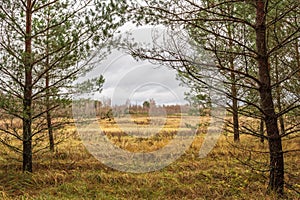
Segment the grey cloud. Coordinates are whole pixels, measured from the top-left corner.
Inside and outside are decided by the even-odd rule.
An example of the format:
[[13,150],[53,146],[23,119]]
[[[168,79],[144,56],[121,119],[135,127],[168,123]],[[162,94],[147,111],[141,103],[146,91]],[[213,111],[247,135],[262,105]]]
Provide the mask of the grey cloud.
[[[124,104],[128,98],[131,102],[140,103],[151,98],[154,98],[158,104],[185,103],[184,98],[184,93],[187,89],[179,86],[180,82],[176,80],[176,71],[165,67],[154,65],[146,61],[137,61],[130,56],[121,51],[113,50],[112,54],[100,63],[98,65],[95,69],[86,75],[86,78],[90,78],[104,74],[105,81],[102,93],[95,96],[97,99],[108,98],[112,99],[113,104]],[[148,28],[144,30],[142,29],[136,31],[133,35],[137,41],[145,42],[150,42],[151,32],[152,30]]]

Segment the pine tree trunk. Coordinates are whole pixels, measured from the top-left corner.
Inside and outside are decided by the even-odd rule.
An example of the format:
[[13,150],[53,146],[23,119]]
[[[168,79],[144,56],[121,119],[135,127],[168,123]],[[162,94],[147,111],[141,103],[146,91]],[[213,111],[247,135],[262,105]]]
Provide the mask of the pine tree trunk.
[[47,37],[47,41],[46,52],[47,56],[46,59],[46,63],[45,70],[47,71],[46,74],[45,82],[46,92],[46,116],[48,133],[49,141],[49,148],[51,152],[54,152],[54,148],[55,148],[53,132],[52,123],[52,117],[50,109],[51,109],[50,94],[50,88],[49,90],[50,84],[50,75],[48,69],[49,71],[50,66],[49,49],[50,49],[49,44],[50,43],[49,39],[50,17],[49,12],[48,15],[47,20],[48,30],[46,31]]
[[[236,81],[236,77],[235,72],[232,71],[230,75],[231,81],[231,90],[232,104],[233,122],[234,140],[234,142],[239,142],[240,140],[239,126],[238,111],[237,89]],[[228,55],[230,56],[229,59],[230,68],[233,70],[235,70],[234,62],[234,58],[233,55]],[[228,32],[229,38],[233,39],[232,34],[232,26],[229,25],[228,28]],[[229,44],[230,51],[234,52],[233,51],[232,49],[234,45],[232,39],[231,41],[230,39]],[[231,9],[233,9],[232,7]]]
[[[282,110],[281,93],[281,88],[279,83],[276,88],[276,94],[277,104],[278,112],[281,112]],[[285,133],[285,128],[284,119],[282,115],[279,117],[280,131],[283,136]],[[275,65],[276,81],[278,84],[279,80],[279,76],[278,65],[279,65],[278,61],[278,57],[276,55],[275,58]]]
[[54,152],[54,146],[55,148],[54,139],[52,126],[51,115],[51,114],[48,110],[47,115],[47,124],[49,139],[49,147],[51,152]]
[[23,172],[27,171],[28,172],[32,172],[32,147],[31,130],[31,121],[30,119],[27,119],[23,120]]
[[[231,91],[232,99],[232,103],[233,119],[234,135],[234,140],[235,142],[239,142],[240,140],[239,127],[238,110],[238,102],[236,98],[237,98],[237,93],[236,84],[234,83],[232,83]],[[234,81],[235,81],[235,75],[233,72],[231,75]]]
[[257,60],[259,72],[260,86],[259,92],[260,94],[261,104],[264,116],[266,127],[269,145],[270,157],[270,167],[269,182],[268,189],[280,195],[282,195],[284,191],[284,162],[282,148],[282,141],[280,136],[279,131],[277,120],[278,120],[277,116],[275,112],[274,103],[272,93],[270,73],[267,50],[266,31],[266,15],[265,8],[266,0],[257,0],[256,9],[256,44],[258,55]]
[[[49,85],[50,79],[48,71],[46,74],[45,88],[46,86],[46,113],[47,125],[49,141],[49,147],[51,152],[54,152],[54,145],[55,147],[54,140],[52,124],[51,108],[50,95],[49,89]],[[47,56],[46,63],[47,61],[46,68],[47,66],[46,70],[48,69],[49,65],[49,56]],[[47,44],[47,49],[46,53],[48,54],[48,46]]]
[[[52,118],[50,108],[51,107],[50,104],[50,100],[49,95],[50,95],[48,91],[50,90],[46,89],[46,106],[47,112],[46,110],[47,125],[49,141],[49,147],[51,152],[54,152],[54,145],[55,147],[54,140],[52,124]],[[46,79],[46,88],[50,87],[49,86],[49,75],[47,72]]]
[[31,128],[32,122],[32,70],[32,56],[31,41],[32,19],[31,4],[32,6],[31,0],[27,0],[26,19],[26,25],[25,48],[25,54],[24,58],[25,72],[24,98],[23,101],[23,110],[24,114],[23,119],[23,171],[33,172],[32,171],[32,132]]

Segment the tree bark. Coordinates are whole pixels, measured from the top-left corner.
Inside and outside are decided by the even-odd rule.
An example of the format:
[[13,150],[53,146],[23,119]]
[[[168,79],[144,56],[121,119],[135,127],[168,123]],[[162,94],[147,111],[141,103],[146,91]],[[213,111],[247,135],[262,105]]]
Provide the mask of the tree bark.
[[261,104],[265,121],[268,139],[270,155],[270,169],[268,190],[273,191],[278,194],[282,195],[284,191],[284,161],[282,147],[282,141],[280,136],[279,131],[277,120],[278,120],[275,112],[274,103],[272,95],[271,80],[270,76],[269,59],[267,51],[266,28],[266,13],[265,9],[267,1],[265,0],[256,0],[256,46],[258,55],[257,58],[258,67],[260,83],[259,93],[260,93]]
[[[232,83],[231,89],[232,101],[232,106],[233,118],[234,136],[234,140],[235,142],[239,142],[240,140],[239,127],[238,110],[237,92],[237,90],[235,82],[236,81],[235,74],[234,72],[231,72],[231,78],[233,82]],[[232,69],[234,69],[233,61],[232,59],[231,66],[232,64]]]
[[[230,75],[231,83],[231,94],[232,106],[233,122],[234,140],[234,142],[239,142],[240,140],[239,126],[238,111],[237,89],[236,82],[236,75],[234,71],[235,70],[234,61],[234,57],[233,55],[229,55],[229,61],[230,69],[232,69],[232,71]],[[230,39],[229,42],[229,47],[231,52],[233,52],[232,48],[234,47],[233,43],[232,38],[233,40],[232,31],[232,26],[230,25],[228,25],[228,35]],[[229,12],[232,12],[233,8],[230,8]]]
[[[54,152],[54,145],[55,147],[54,140],[52,124],[52,118],[50,109],[51,105],[50,104],[50,100],[49,95],[50,97],[49,91],[47,88],[46,93],[46,110],[47,125],[49,141],[49,147],[51,152]],[[49,86],[49,73],[47,73],[46,76],[46,88],[50,87]]]
[[31,0],[27,0],[26,15],[26,24],[25,47],[25,54],[24,56],[25,74],[24,97],[23,102],[23,113],[24,111],[23,118],[23,172],[27,171],[28,172],[32,172],[32,132],[31,128],[32,122],[32,43],[31,45],[32,40],[31,36],[32,28],[32,4]]
[[[281,112],[282,110],[281,93],[281,88],[279,83],[276,88],[276,94],[277,104],[278,112]],[[283,136],[285,133],[285,127],[283,115],[282,114],[279,118],[280,130],[280,132]],[[275,67],[276,79],[276,83],[280,82],[279,81],[279,76],[278,65],[279,65],[278,61],[278,57],[276,55],[275,60]]]
[[[50,76],[48,71],[47,71],[45,80],[46,94],[46,116],[48,133],[49,141],[49,148],[51,152],[54,152],[54,146],[55,148],[54,140],[52,124],[52,118],[50,108],[51,108],[50,95],[49,87],[50,81]],[[45,70],[47,70],[50,68],[49,47],[49,29],[48,29],[46,33],[47,34],[47,38],[46,53],[47,54],[46,61],[46,65]],[[50,24],[50,17],[48,12],[47,23],[49,28]]]

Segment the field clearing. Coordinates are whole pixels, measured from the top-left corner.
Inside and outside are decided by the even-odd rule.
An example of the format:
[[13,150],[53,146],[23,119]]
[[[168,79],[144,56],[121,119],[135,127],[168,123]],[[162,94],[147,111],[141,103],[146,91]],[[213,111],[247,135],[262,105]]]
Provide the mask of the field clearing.
[[[48,152],[34,155],[34,174],[21,173],[21,163],[10,159],[0,153],[0,199],[134,199],[266,199],[277,199],[273,194],[266,194],[267,182],[267,173],[258,172],[246,164],[255,164],[255,168],[265,171],[268,161],[268,153],[258,153],[267,151],[267,143],[261,144],[259,139],[244,135],[241,136],[241,143],[233,147],[231,135],[227,136],[222,135],[212,152],[205,158],[201,159],[198,156],[199,150],[204,139],[209,117],[204,117],[199,121],[202,125],[198,131],[194,141],[187,151],[180,158],[170,165],[158,171],[140,174],[122,172],[109,168],[96,159],[87,151],[73,126],[68,127],[71,137],[57,147],[56,153],[52,154]],[[178,128],[179,117],[170,117],[163,126],[159,133],[147,139],[134,138],[123,133],[130,131],[135,132],[137,127],[133,127],[132,123],[123,119],[115,123],[117,121],[101,120],[99,126],[113,143],[120,147],[132,152],[151,151],[161,148],[170,141]],[[286,166],[286,181],[299,191],[300,187],[300,159],[299,152],[291,152],[285,156]],[[300,138],[282,142],[285,149],[300,149]],[[146,117],[138,117],[131,120],[142,129],[146,127],[149,122]],[[285,189],[287,199],[300,199],[300,195],[287,185]],[[192,129],[184,128],[186,132]],[[123,132],[118,125],[124,128]]]

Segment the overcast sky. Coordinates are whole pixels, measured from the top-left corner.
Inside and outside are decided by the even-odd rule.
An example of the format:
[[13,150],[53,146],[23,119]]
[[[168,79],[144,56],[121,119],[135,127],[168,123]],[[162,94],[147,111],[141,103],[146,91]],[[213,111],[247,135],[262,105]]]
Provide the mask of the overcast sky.
[[[103,74],[105,81],[102,93],[100,94],[95,94],[94,98],[101,100],[104,98],[109,98],[112,100],[112,104],[124,104],[128,98],[132,104],[141,104],[146,100],[152,98],[159,104],[183,104],[187,103],[184,99],[184,93],[188,89],[178,85],[181,83],[176,78],[176,71],[162,66],[154,65],[146,61],[137,61],[129,55],[117,50],[114,50],[107,58],[97,65],[98,66],[85,77],[91,78]],[[131,26],[127,26],[121,31],[128,30],[132,31],[132,37],[138,42],[151,43],[153,35],[153,28],[148,27],[134,28]]]

